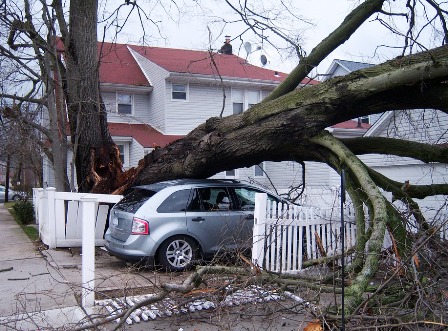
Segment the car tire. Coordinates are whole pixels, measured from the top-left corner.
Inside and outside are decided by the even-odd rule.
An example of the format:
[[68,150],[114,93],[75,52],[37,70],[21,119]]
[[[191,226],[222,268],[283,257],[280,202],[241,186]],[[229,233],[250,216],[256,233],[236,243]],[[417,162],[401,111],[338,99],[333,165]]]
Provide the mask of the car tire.
[[191,238],[187,236],[174,236],[164,241],[161,245],[159,249],[158,254],[159,262],[165,270],[170,271],[184,271],[190,269],[194,264],[198,257],[198,246],[195,241]]
[[21,196],[19,195],[14,195],[12,199],[12,200],[17,202],[18,201],[22,200]]

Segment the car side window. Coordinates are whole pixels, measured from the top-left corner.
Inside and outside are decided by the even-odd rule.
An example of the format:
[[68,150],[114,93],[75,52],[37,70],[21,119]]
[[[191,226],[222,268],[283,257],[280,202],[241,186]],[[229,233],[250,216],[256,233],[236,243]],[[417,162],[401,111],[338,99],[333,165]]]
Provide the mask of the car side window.
[[187,205],[189,200],[190,194],[191,189],[186,189],[184,190],[180,190],[173,193],[163,201],[157,209],[157,213],[170,213],[183,212],[187,210]]
[[[240,211],[241,210],[248,211],[253,211],[255,208],[255,194],[258,193],[264,193],[260,190],[257,190],[252,188],[244,187],[238,187],[234,189],[238,202]],[[271,201],[279,202],[279,200],[272,196],[268,194],[268,200]]]
[[191,200],[188,210],[191,211],[218,211],[229,210],[233,209],[231,198],[228,191],[226,187],[208,187],[204,188],[200,188],[196,189]]
[[211,198],[214,202],[213,206],[213,210],[217,210],[220,211],[225,210],[229,210],[233,209],[232,206],[231,199],[228,191],[227,188],[213,188],[211,194]]
[[234,189],[239,205],[240,210],[244,210],[253,211],[255,208],[255,194],[260,192],[253,189],[248,188],[244,187],[240,187]]
[[201,202],[201,201],[198,190],[196,189],[192,189],[191,192],[191,198],[187,208],[187,211],[202,211]]

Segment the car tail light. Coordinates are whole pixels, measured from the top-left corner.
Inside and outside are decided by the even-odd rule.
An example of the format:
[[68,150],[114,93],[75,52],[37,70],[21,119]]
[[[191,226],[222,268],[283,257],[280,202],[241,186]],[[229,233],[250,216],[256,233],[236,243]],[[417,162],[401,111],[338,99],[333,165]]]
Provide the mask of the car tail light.
[[149,233],[149,225],[147,221],[141,219],[135,218],[133,218],[132,229],[131,234],[142,235],[148,235]]

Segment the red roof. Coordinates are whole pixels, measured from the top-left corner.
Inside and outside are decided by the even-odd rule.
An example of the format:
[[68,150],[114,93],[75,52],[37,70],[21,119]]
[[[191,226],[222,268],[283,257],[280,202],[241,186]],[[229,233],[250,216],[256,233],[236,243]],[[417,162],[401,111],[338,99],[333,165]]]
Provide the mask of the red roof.
[[98,51],[101,57],[100,74],[100,83],[107,83],[131,85],[142,86],[151,86],[141,69],[129,51],[126,45],[121,44],[103,43],[98,43]]
[[[149,84],[130,53],[128,47],[157,65],[170,72],[205,75],[218,77],[218,73],[223,77],[239,78],[241,79],[270,81],[276,83],[283,81],[288,74],[248,64],[246,60],[235,55],[228,55],[217,53],[211,53],[204,51],[166,48],[120,44],[104,43],[102,61],[100,69],[100,80],[104,83],[113,83],[117,81],[121,83],[126,80],[131,85],[139,85],[144,83]],[[303,79],[303,84],[316,84],[320,82],[310,79]]]
[[[196,74],[218,77],[218,72],[222,77],[246,79],[253,81],[257,80],[268,81],[275,83],[279,83],[283,81],[288,74],[281,72],[255,66],[250,64],[244,59],[235,55],[229,55],[205,51],[166,48],[131,45],[104,42],[98,42],[98,51],[101,57],[100,74],[100,82],[105,83],[144,86],[148,87],[151,86],[141,69],[129,51],[128,47],[135,51],[152,62],[170,72]],[[320,82],[306,77],[301,83],[314,85]],[[59,51],[63,53],[63,46],[60,38],[57,39],[57,46]]]
[[228,55],[217,53],[210,53],[207,51],[202,51],[179,49],[151,47],[134,46],[129,47],[156,64],[170,72],[197,74],[218,76],[218,71],[221,76],[256,80],[265,80],[277,82],[283,81],[287,74],[275,71],[259,67],[249,64],[246,60],[235,55]]
[[361,127],[358,126],[359,124],[357,120],[348,120],[331,126],[331,128],[346,129],[364,129],[366,130],[373,126],[367,123],[362,123],[361,121]]
[[131,137],[138,141],[144,148],[153,148],[157,146],[163,147],[170,143],[183,137],[179,135],[164,135],[160,132],[148,125],[144,124],[113,123],[108,123],[109,131],[111,136],[120,137]]

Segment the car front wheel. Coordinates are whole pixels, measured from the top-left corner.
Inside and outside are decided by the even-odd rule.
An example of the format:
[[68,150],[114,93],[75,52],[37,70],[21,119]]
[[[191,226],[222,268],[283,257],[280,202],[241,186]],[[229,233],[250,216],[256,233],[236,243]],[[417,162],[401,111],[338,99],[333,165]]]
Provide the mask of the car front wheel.
[[193,265],[194,261],[197,260],[198,254],[198,247],[196,243],[191,238],[184,236],[176,236],[166,240],[160,247],[158,257],[159,257],[159,261],[163,268],[170,271],[182,271],[190,269]]
[[19,195],[14,195],[13,197],[13,201],[18,201],[22,200],[22,197]]

